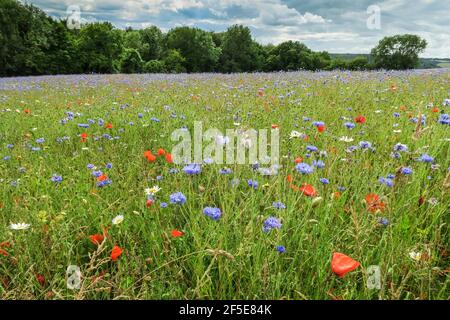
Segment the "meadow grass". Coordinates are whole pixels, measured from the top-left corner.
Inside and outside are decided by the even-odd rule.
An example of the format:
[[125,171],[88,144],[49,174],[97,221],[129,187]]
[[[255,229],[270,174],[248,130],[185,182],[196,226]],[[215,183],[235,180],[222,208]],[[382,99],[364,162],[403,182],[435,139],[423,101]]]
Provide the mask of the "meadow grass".
[[[450,299],[449,216],[449,126],[438,121],[442,114],[449,112],[443,101],[450,96],[450,71],[292,73],[216,75],[95,75],[0,79],[0,253],[0,299],[446,299]],[[203,121],[203,128],[240,128],[270,129],[276,123],[280,132],[280,168],[277,175],[262,176],[250,165],[227,165],[233,172],[227,175],[218,173],[226,165],[204,164],[199,175],[185,175],[182,165],[170,164],[162,157],[151,163],[143,156],[146,150],[157,151],[160,147],[169,152],[175,144],[170,138],[173,131],[184,126],[192,132],[193,121]],[[341,252],[361,263],[360,267],[341,278],[331,271],[332,252]],[[306,176],[296,172],[294,161],[299,156],[308,164],[320,158],[326,166]],[[66,270],[69,265],[79,265],[82,274],[80,290],[70,290],[66,284]],[[379,265],[381,272],[381,289],[368,289],[366,271],[370,265]],[[100,188],[88,165],[93,164],[113,182]],[[364,197],[372,193],[378,195],[385,208],[370,211]],[[280,218],[282,228],[263,233],[263,222],[270,216]],[[317,197],[309,197],[294,189],[304,183],[311,184],[317,191]],[[214,221],[202,213],[207,206],[220,208],[223,215]],[[168,197],[179,190],[188,198],[184,205],[171,204]],[[147,208],[145,189],[155,185],[161,188]],[[409,146],[397,160],[391,156],[397,142]],[[91,242],[89,235],[102,234],[107,229],[105,241],[98,245]],[[347,147],[369,141],[374,150],[357,148],[347,153]],[[109,258],[114,245],[124,250],[115,262]],[[379,178],[394,174],[392,188],[381,184]],[[434,158],[433,164],[416,161],[424,152]],[[11,223],[31,224],[26,230],[11,230]],[[324,121],[326,130],[319,133],[312,121]],[[289,138],[293,130],[303,133],[309,138]],[[114,225],[111,220],[118,215],[124,215],[123,223]],[[247,183],[248,178],[259,182],[258,189],[251,188]],[[308,153],[306,145],[313,145],[323,152]],[[75,116],[64,125],[59,122],[68,117],[67,112],[73,112]],[[280,210],[271,205],[280,200],[287,208]],[[408,176],[401,173],[403,167],[410,167],[414,172]],[[96,121],[88,128],[78,127],[89,119]],[[173,229],[183,231],[182,237],[172,237]],[[50,180],[55,173],[63,178],[60,183]],[[365,123],[355,123],[355,117],[365,116]],[[357,125],[351,130],[343,125],[349,121]],[[285,253],[278,252],[276,246],[285,246]],[[353,142],[340,141],[343,136],[352,138]],[[330,184],[321,184],[319,178],[327,178]],[[427,117],[423,126],[414,122],[423,119]],[[81,133],[87,133],[86,141],[82,142]],[[175,167],[179,173],[169,173]]]

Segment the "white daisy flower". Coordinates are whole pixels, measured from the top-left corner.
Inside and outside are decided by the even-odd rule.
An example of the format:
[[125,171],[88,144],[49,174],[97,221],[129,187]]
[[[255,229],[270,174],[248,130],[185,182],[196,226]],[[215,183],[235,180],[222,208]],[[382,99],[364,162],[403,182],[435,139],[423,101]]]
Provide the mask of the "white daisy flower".
[[112,219],[112,223],[115,225],[117,225],[123,222],[124,218],[124,216],[123,215],[120,215],[116,216],[116,217]]
[[294,130],[294,132],[293,130],[290,134],[290,139],[296,138],[300,138],[304,135],[303,134],[299,132]]
[[419,261],[420,261],[422,257],[422,253],[414,251],[410,251],[412,252],[409,252],[409,256],[412,260]]
[[345,136],[342,137],[338,140],[341,141],[348,143],[353,142],[354,140],[353,138]]
[[9,227],[10,229],[15,230],[24,230],[28,229],[31,225],[26,223],[11,223]]
[[156,185],[151,188],[146,188],[145,191],[147,195],[153,195],[160,191],[162,189]]

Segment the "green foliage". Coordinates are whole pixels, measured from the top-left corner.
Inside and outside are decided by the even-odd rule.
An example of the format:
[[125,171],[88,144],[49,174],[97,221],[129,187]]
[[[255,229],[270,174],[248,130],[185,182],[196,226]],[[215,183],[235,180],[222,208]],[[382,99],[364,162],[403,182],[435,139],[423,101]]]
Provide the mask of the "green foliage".
[[126,48],[122,56],[121,63],[121,69],[120,69],[122,73],[140,73],[143,71],[144,63],[137,49],[132,49]]
[[178,50],[172,49],[167,51],[166,55],[163,60],[163,62],[165,66],[167,72],[174,73],[179,73],[186,72],[185,63],[186,65],[186,60]]
[[444,66],[446,62],[426,61],[422,59],[421,65],[418,55],[426,48],[427,42],[414,35],[399,35],[382,39],[377,47],[373,49],[371,59],[366,56],[346,55],[331,55],[326,52],[313,52],[304,44],[297,41],[288,41],[275,45],[262,45],[253,40],[250,29],[241,25],[233,25],[225,32],[215,33],[185,26],[172,29],[165,35],[158,27],[152,26],[137,31],[130,28],[123,30],[114,28],[110,22],[94,23],[82,25],[81,30],[69,30],[64,20],[55,20],[46,15],[42,10],[31,5],[25,5],[16,0],[0,0],[0,76],[52,74],[96,73],[183,72],[244,72],[267,71],[320,70],[347,69],[352,70],[366,70],[375,68],[396,69],[407,69],[419,66],[430,68]]
[[159,60],[151,60],[145,63],[143,71],[146,73],[162,73],[166,72],[165,63]]
[[166,37],[166,45],[169,50],[172,49],[178,50],[181,55],[186,59],[183,65],[187,72],[204,72],[213,71],[219,58],[220,49],[215,46],[211,34],[200,29],[187,27],[178,27],[169,31]]
[[407,69],[411,69],[419,65],[419,53],[423,52],[428,44],[425,40],[416,35],[406,34],[404,35],[398,35],[383,38],[379,43],[372,51],[372,55],[374,59],[375,66],[379,68],[390,69],[398,69],[402,70]]

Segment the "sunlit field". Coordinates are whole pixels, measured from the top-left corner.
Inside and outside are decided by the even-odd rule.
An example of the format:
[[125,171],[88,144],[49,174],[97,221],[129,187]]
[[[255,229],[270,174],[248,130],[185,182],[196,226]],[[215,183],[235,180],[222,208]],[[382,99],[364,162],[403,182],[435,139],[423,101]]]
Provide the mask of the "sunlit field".
[[[0,78],[0,299],[450,299],[449,173],[450,70],[442,69],[429,71],[385,72],[308,72],[219,75],[103,75]],[[280,165],[246,164],[216,164],[208,158],[196,166],[174,163],[171,152],[177,142],[171,139],[172,131],[183,128],[193,134],[194,121],[202,121],[203,129],[218,128],[225,136],[226,129],[278,130],[280,138]],[[80,272],[67,273],[68,266],[78,266]]]

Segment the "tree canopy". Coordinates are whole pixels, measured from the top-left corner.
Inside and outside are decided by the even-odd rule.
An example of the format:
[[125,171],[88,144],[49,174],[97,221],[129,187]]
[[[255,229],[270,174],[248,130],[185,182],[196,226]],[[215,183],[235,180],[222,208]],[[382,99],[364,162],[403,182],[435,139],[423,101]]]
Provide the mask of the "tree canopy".
[[84,73],[155,73],[168,72],[172,73],[187,72],[238,72],[345,69],[356,70],[364,70],[376,68],[393,69],[405,69],[417,67],[419,55],[426,48],[427,42],[416,35],[399,35],[383,38],[372,51],[370,59],[360,56],[350,60],[332,58],[327,52],[314,52],[301,42],[295,41],[286,41],[276,45],[263,45],[253,40],[250,28],[240,25],[233,25],[224,32],[211,32],[186,26],[173,28],[164,34],[156,25],[138,30],[130,28],[123,30],[116,28],[109,22],[102,22],[83,24],[79,30],[69,29],[64,20],[54,20],[37,7],[14,0],[0,0],[0,76]]

